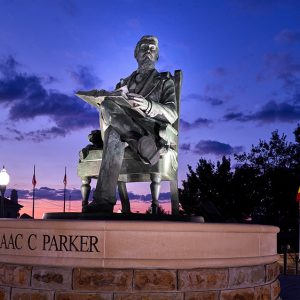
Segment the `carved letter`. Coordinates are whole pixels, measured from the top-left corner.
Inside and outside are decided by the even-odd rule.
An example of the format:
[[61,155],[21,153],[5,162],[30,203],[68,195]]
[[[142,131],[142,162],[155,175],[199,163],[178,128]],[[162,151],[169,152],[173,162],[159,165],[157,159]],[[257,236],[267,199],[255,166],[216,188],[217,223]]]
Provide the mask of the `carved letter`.
[[77,253],[79,251],[75,244],[74,244],[76,240],[78,237],[79,236],[75,236],[74,239],[72,235],[69,236],[70,240],[69,242],[70,248],[69,246],[70,250],[71,251],[72,251],[72,247],[74,247],[74,248]]
[[[89,250],[87,249],[88,241],[89,236],[80,236],[80,251],[83,252],[88,252]],[[83,247],[84,246],[86,247]]]
[[[31,234],[28,239],[28,247],[30,250],[34,250],[38,247],[32,247],[31,244],[31,238],[34,237],[36,241],[37,237],[37,235],[35,234]],[[45,238],[44,236],[44,240],[45,242]],[[45,250],[44,248],[43,250]]]
[[65,250],[65,251],[69,251],[71,250],[67,249],[66,245],[67,241],[67,236],[63,235],[59,235],[60,241],[60,245],[59,250],[62,251],[64,250],[62,248],[66,249]]
[[58,247],[57,246],[57,242],[55,236],[52,236],[51,242],[50,246],[48,250],[53,250],[51,249],[53,245],[55,247],[55,251],[59,251]]
[[50,240],[50,236],[48,235],[43,235],[43,250],[46,250],[46,244],[49,244]]
[[90,250],[88,251],[93,252],[93,248],[94,248],[96,252],[100,252],[97,247],[96,245],[98,242],[98,237],[96,236],[91,236],[90,239]]
[[22,250],[22,245],[19,245],[18,241],[19,242],[18,238],[19,239],[20,237],[21,241],[23,239],[23,235],[21,234],[17,234],[15,238],[15,241],[14,241],[16,249],[20,250],[21,248]]
[[7,249],[10,249],[10,245],[12,250],[13,249],[15,249],[14,240],[12,234],[11,234],[9,238],[8,245],[7,244]]
[[7,248],[6,242],[6,238],[5,234],[3,234],[1,240],[0,248],[3,248],[3,245],[6,250]]

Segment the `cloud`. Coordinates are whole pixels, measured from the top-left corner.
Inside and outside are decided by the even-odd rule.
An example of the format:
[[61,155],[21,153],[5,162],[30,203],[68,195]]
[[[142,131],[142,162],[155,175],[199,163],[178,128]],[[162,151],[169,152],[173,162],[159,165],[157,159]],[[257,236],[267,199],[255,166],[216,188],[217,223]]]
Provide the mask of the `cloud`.
[[207,140],[200,140],[196,145],[193,151],[195,153],[201,155],[207,154],[222,155],[229,155],[243,151],[243,147],[241,146],[232,147],[231,145],[223,143],[217,141]]
[[204,96],[203,97],[203,101],[204,101],[208,103],[209,103],[214,106],[218,106],[224,104],[224,101],[221,99],[216,97]]
[[287,92],[291,92],[294,93],[300,90],[300,82],[299,77],[298,77],[294,74],[291,72],[288,72],[284,73],[278,74],[278,79],[280,79],[283,83],[283,87]]
[[[55,189],[43,186],[35,189],[35,195],[36,199],[43,199],[52,200],[63,201],[64,197],[64,189]],[[141,194],[136,194],[132,192],[128,192],[128,196],[130,200],[137,199],[144,202],[149,202],[153,199],[150,193],[145,195]],[[66,192],[67,197],[74,201],[81,200],[81,189],[67,189],[67,194]],[[18,189],[18,199],[25,199],[32,200],[32,191],[25,189]],[[164,193],[160,193],[159,200],[163,202],[170,200],[170,192],[166,192]],[[8,189],[6,193],[10,195],[12,189]],[[119,199],[119,195],[117,193],[117,199]],[[93,190],[91,193],[92,194]]]
[[71,77],[78,86],[79,89],[82,88],[88,89],[97,87],[97,86],[101,85],[102,82],[91,67],[87,66],[76,66],[78,67],[74,70],[69,71]]
[[190,151],[191,149],[191,144],[189,143],[183,143],[185,144],[180,144],[179,147],[180,150],[185,151]]
[[[152,201],[152,195],[150,194],[143,195],[139,194],[135,194],[132,192],[128,192],[128,196],[130,200],[132,200],[137,199],[146,202]],[[164,201],[169,201],[170,199],[170,192],[166,192],[164,193],[160,193],[159,198],[159,200]],[[119,199],[119,195],[117,193],[117,199]]]
[[9,138],[1,134],[0,135],[0,139],[1,141],[5,141],[9,140]]
[[281,31],[276,35],[275,40],[279,42],[282,42],[290,44],[298,42],[300,42],[300,31],[293,31],[286,29],[285,29]]
[[42,78],[32,74],[22,73],[17,71],[18,64],[14,58],[10,56],[4,61],[0,62],[0,71],[2,75],[0,78],[0,105],[3,104],[9,109],[8,119],[16,125],[16,121],[32,119],[41,116],[46,116],[56,124],[50,128],[42,129],[26,133],[18,132],[13,129],[8,131],[14,134],[16,140],[21,140],[26,137],[34,141],[41,141],[45,139],[53,138],[66,135],[72,131],[87,127],[98,127],[98,114],[96,110],[75,96],[68,95],[55,90],[48,90],[44,87]]
[[7,137],[7,139],[20,141],[25,139],[24,134],[20,131],[14,128],[6,127],[7,132],[9,133],[9,137]]
[[265,55],[264,60],[264,66],[261,72],[258,73],[257,77],[257,81],[263,81],[273,79],[280,79],[283,83],[283,87],[289,91],[293,90],[298,89],[300,84],[299,80],[300,66],[300,62],[290,53],[270,53]]
[[235,113],[236,112],[233,112],[229,113],[225,115],[224,116],[224,120],[226,121],[230,121],[234,120],[244,122],[242,121],[247,121],[247,119],[243,113],[239,112]]
[[23,133],[23,137],[24,136],[27,138],[25,139],[29,139],[35,142],[41,142],[46,139],[50,139],[58,137],[65,137],[68,133],[66,129],[54,126],[49,129],[40,130],[27,132],[28,133]]
[[[32,199],[31,191],[26,189],[19,189],[17,190],[18,194],[18,199]],[[8,189],[10,188],[6,189],[5,197],[11,198],[10,197],[12,189]]]
[[207,127],[213,123],[214,122],[210,120],[205,118],[199,118],[197,119],[191,123],[186,121],[182,119],[180,119],[180,126],[182,130],[188,130],[203,127]]
[[[35,191],[35,199],[57,200],[62,200],[63,202],[64,196],[64,189],[55,189],[43,186],[44,187],[36,188]],[[79,189],[67,189],[66,194],[69,201],[69,196],[71,196],[70,200],[81,200],[81,190]],[[19,189],[17,190],[18,194],[18,198],[32,201],[32,190],[23,189]],[[8,195],[12,194],[11,193],[11,189],[8,189],[6,193]]]
[[255,120],[258,120],[264,122],[276,122],[274,121],[291,122],[298,121],[300,118],[300,106],[294,105],[292,105],[288,103],[278,103],[274,101],[270,101],[264,105],[260,111],[256,113],[251,116],[249,116]]
[[226,100],[228,100],[232,98],[232,94],[225,90],[227,85],[223,82],[220,82],[220,79],[222,79],[229,73],[223,67],[219,67],[212,70],[213,76],[215,77],[214,81],[207,84],[203,87],[203,92],[201,93],[191,93],[185,96],[183,100],[191,100],[204,102],[210,105],[215,106],[219,106],[224,104]]
[[223,100],[217,97],[214,97],[206,95],[202,95],[194,93],[193,93],[186,95],[185,99],[190,100],[194,100],[206,102],[214,106],[222,105],[224,102]]
[[291,53],[285,53],[287,52],[283,53],[272,53],[266,54],[264,59],[265,65],[268,68],[273,68],[279,74],[291,72],[299,72],[300,70],[300,63],[296,61],[295,57],[292,56]]
[[274,1],[266,0],[242,0],[244,1],[236,0],[230,0],[230,4],[235,8],[243,12],[248,13],[269,13],[273,10],[278,9],[290,8],[295,10],[300,7],[299,2],[298,0],[272,0]]
[[11,56],[9,56],[5,59],[1,59],[0,62],[0,73],[4,74],[3,75],[3,76],[10,77],[16,74],[16,69],[21,65]]
[[218,67],[212,70],[212,75],[219,78],[219,77],[223,77],[227,75],[228,73],[228,71],[223,67]]
[[50,75],[48,75],[44,77],[43,80],[45,84],[51,84],[58,81],[56,78]]
[[38,198],[42,199],[57,200],[63,200],[64,192],[64,190],[62,189],[54,189],[46,187],[42,187],[38,189],[37,188],[35,194]]
[[[259,111],[248,114],[241,113],[236,120],[239,121],[247,121],[256,120],[262,122],[273,122],[277,121],[286,122],[293,122],[299,120],[299,114],[300,106],[299,102],[300,88],[300,60],[290,53],[278,53],[276,54],[267,54],[264,59],[264,67],[257,77],[258,81],[276,79],[281,82],[281,93],[283,92],[287,95],[285,102],[277,100],[276,101],[272,100],[268,101]],[[230,119],[231,115],[225,115],[225,120]],[[276,91],[274,95],[279,94]]]
[[292,123],[296,121],[299,121],[300,117],[300,94],[294,97],[293,103],[282,102],[278,103],[278,102],[272,100],[266,103],[259,111],[249,114],[245,114],[241,112],[233,113],[229,113],[224,116],[225,121],[233,121],[233,120],[241,122],[256,121],[263,123],[270,123],[279,121],[281,122]]
[[141,28],[141,21],[137,18],[132,18],[128,20],[127,19],[126,23],[129,28],[136,30]]
[[75,16],[77,13],[78,12],[78,8],[76,4],[73,0],[60,0],[59,3],[61,7],[64,12],[65,13],[70,16]]

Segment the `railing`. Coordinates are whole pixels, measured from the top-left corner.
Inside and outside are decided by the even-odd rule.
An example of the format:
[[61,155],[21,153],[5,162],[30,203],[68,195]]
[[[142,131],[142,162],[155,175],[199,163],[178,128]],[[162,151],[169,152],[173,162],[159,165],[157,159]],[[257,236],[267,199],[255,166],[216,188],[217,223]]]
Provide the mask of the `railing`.
[[299,253],[295,252],[295,250],[288,245],[286,245],[282,247],[283,255],[283,274],[285,275],[290,274],[294,274],[298,275],[299,263]]

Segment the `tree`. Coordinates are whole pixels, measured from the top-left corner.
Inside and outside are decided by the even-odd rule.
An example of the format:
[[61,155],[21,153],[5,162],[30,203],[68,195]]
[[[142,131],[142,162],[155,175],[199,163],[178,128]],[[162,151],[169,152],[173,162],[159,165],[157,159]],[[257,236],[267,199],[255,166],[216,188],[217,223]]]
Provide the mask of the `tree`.
[[[159,205],[157,209],[157,214],[160,215],[165,215],[167,214],[165,210],[162,206]],[[147,214],[151,214],[152,212],[152,205],[150,205],[146,211],[145,213]]]
[[[296,222],[297,216],[297,204],[295,201],[295,194],[300,183],[300,176],[299,169],[300,165],[299,156],[299,143],[294,144],[287,141],[285,134],[279,135],[277,130],[272,133],[269,143],[260,139],[258,146],[253,146],[248,154],[244,153],[240,155],[234,155],[238,165],[235,174],[240,176],[240,170],[250,170],[254,175],[251,181],[244,186],[248,189],[251,184],[254,192],[246,194],[253,206],[252,213],[253,217],[265,222],[278,225],[282,222],[289,226]],[[297,142],[296,133],[300,132],[299,125],[295,131],[295,137]],[[237,183],[242,183],[244,179],[237,177]]]
[[188,165],[187,179],[183,181],[183,188],[179,190],[180,202],[185,213],[190,214],[202,215],[207,222],[242,221],[252,218],[256,222],[278,225],[284,230],[289,230],[297,227],[298,210],[295,198],[300,182],[300,125],[298,125],[294,132],[296,143],[288,142],[285,134],[280,135],[277,130],[272,133],[269,141],[259,140],[258,145],[252,147],[250,151],[234,156],[236,167],[232,170],[230,159],[225,157],[215,163],[200,157],[195,171]]
[[230,159],[223,157],[221,162],[217,162],[217,166],[212,162],[201,158],[198,163],[195,171],[193,171],[192,167],[188,165],[189,172],[187,175],[187,180],[183,180],[183,189],[179,189],[179,194],[180,202],[184,211],[189,215],[194,214],[203,216],[207,221],[216,222],[224,222],[227,218],[229,204],[231,195],[230,182],[232,178]]

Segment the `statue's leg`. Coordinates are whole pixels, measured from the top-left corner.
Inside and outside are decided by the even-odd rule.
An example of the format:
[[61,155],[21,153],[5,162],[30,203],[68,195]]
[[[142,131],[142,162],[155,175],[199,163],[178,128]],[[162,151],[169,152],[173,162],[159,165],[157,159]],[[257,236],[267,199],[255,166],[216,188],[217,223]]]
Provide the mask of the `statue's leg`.
[[114,128],[118,132],[120,136],[122,141],[126,142],[133,151],[139,154],[143,162],[148,163],[152,165],[156,164],[160,157],[160,150],[156,144],[155,137],[151,134],[139,123],[135,121],[135,120],[126,109],[124,109],[117,104],[111,100],[107,99],[102,102],[101,107],[101,112],[106,124]]
[[127,191],[126,184],[125,182],[118,181],[118,190],[122,206],[122,213],[131,213],[130,204],[130,203]]
[[91,178],[89,177],[84,177],[82,178],[81,179],[82,183],[81,187],[82,201],[82,208],[83,208],[88,205],[88,201],[90,193],[91,188],[90,184],[91,182]]
[[159,203],[158,201],[160,192],[160,188],[161,176],[159,173],[151,173],[150,176],[151,182],[150,186],[152,198],[152,214],[157,214],[158,212]]
[[170,181],[170,185],[171,199],[171,205],[172,215],[178,215],[179,213],[179,205],[178,188],[178,183],[177,179]]
[[127,110],[115,103],[114,101],[107,99],[102,102],[101,107],[101,112],[106,124],[114,128],[119,134],[126,142],[130,142],[131,139],[135,140],[145,135],[148,132],[139,124],[137,124]]
[[104,134],[104,143],[102,161],[98,178],[95,190],[93,196],[93,200],[87,207],[86,211],[90,212],[99,211],[99,212],[103,211],[112,212],[114,206],[116,202],[116,192],[117,182],[119,174],[121,168],[124,155],[125,143],[121,141],[118,133],[110,126],[109,126]]

